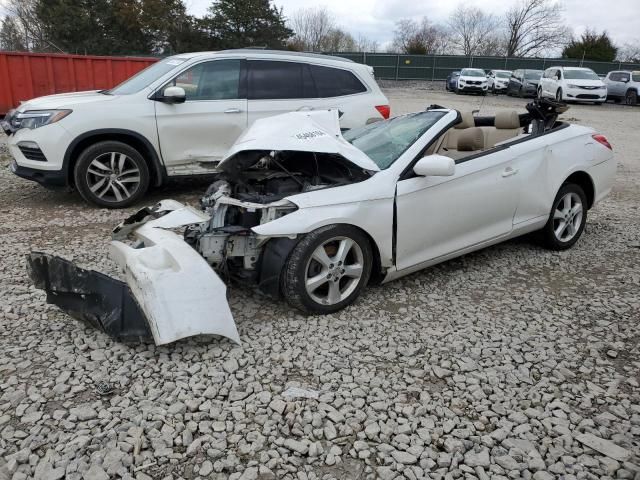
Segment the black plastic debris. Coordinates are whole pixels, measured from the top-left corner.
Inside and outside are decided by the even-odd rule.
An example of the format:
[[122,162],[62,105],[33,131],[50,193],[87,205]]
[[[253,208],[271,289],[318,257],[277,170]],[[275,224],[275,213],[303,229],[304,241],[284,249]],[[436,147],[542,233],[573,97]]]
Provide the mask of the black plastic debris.
[[27,257],[27,269],[35,287],[44,290],[47,294],[47,302],[57,306],[74,318],[104,332],[118,340],[130,341],[152,338],[146,317],[135,300],[127,284],[96,271],[83,269],[62,258],[38,252],[32,252]]

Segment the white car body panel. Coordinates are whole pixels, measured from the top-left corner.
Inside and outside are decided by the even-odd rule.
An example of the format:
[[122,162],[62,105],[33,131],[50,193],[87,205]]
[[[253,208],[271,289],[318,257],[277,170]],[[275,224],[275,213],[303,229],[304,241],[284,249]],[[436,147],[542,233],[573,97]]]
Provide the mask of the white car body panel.
[[226,286],[201,256],[171,229],[205,221],[209,218],[201,212],[173,201],[165,202],[161,210],[173,210],[164,216],[146,223],[134,231],[135,235],[146,243],[144,248],[133,248],[119,241],[112,241],[110,254],[125,272],[126,280],[138,304],[145,314],[156,344],[161,345],[194,335],[211,334],[224,336],[239,344],[240,340],[226,297]]

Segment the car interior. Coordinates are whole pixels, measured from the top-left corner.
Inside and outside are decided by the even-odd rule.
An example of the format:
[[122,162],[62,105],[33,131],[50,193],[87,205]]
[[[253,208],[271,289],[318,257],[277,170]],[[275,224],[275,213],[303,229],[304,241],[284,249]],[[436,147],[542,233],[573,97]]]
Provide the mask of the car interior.
[[514,110],[498,112],[494,117],[474,117],[471,112],[460,112],[461,121],[448,130],[444,135],[429,148],[426,154],[437,154],[450,157],[457,161],[493,148],[497,146],[525,135],[523,126],[519,114]]

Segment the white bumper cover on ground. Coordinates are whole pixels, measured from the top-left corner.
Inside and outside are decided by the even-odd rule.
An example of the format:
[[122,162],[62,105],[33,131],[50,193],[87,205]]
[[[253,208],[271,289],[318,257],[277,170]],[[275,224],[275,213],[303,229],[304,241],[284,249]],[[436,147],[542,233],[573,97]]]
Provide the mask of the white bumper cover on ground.
[[209,217],[200,211],[173,201],[163,201],[157,211],[171,211],[162,217],[146,222],[134,230],[135,236],[144,242],[144,248],[134,248],[119,241],[113,241],[111,245],[111,255],[125,272],[127,284],[146,317],[155,342],[159,345],[170,343],[189,336],[204,334],[212,334],[224,336],[239,344],[240,340],[226,297],[226,286],[204,259],[178,235],[169,229],[207,221]]

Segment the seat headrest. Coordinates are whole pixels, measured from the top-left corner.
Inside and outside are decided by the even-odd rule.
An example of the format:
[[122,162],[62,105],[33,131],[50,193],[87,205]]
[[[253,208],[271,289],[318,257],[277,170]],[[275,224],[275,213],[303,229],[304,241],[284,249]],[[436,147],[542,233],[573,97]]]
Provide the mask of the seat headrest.
[[520,127],[520,119],[518,113],[514,110],[510,111],[503,111],[496,113],[495,118],[495,127],[498,129],[514,129]]
[[461,117],[461,122],[455,125],[454,128],[457,129],[464,129],[472,127],[476,126],[475,125],[475,121],[472,113],[470,112],[459,112]]
[[459,151],[474,151],[483,150],[485,145],[484,136],[482,129],[478,127],[475,127],[466,129],[462,132],[460,134],[458,138],[457,149]]

